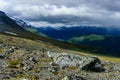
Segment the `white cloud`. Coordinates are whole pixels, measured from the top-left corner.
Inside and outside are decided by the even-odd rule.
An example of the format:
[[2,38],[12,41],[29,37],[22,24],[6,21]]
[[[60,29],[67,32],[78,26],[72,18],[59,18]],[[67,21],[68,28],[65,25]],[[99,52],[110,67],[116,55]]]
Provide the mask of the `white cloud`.
[[[44,21],[38,21],[32,22],[34,21],[30,22],[27,22],[31,25],[34,25],[34,27],[51,27],[56,28],[65,26],[68,27],[75,26],[79,26],[80,24],[69,24],[57,23],[53,23],[55,24]],[[91,24],[86,23],[88,24],[84,23],[83,23],[80,25],[84,26],[88,26],[86,25],[93,26],[99,26],[100,27],[102,25],[93,24],[95,25]]]
[[58,27],[65,26],[65,25],[61,23],[57,23],[53,24],[48,22],[42,21],[37,21],[33,22],[29,22],[30,25],[34,25],[36,27],[47,27],[51,26],[54,27]]
[[5,11],[5,10],[9,9],[9,7],[10,3],[6,1],[2,0],[0,0],[0,9],[1,11]]
[[91,8],[84,6],[71,7],[67,7],[63,5],[58,7],[59,6],[53,5],[45,4],[41,6],[37,5],[16,5],[16,7],[13,7],[12,10],[13,12],[17,12],[22,14],[19,16],[25,17],[34,16],[32,17],[46,16],[44,17],[51,16],[57,16],[66,15],[75,16],[82,17],[80,16],[91,17],[101,17],[106,14],[108,13],[110,13],[104,10],[99,10]]

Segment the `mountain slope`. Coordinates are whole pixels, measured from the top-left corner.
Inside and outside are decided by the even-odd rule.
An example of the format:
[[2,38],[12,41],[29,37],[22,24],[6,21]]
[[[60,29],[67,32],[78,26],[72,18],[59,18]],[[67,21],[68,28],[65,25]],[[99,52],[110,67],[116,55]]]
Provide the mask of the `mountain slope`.
[[[31,27],[30,28],[31,29],[35,30],[35,34],[36,33],[40,35],[39,33],[42,33],[42,35],[45,34],[47,38],[48,37],[61,41],[69,42],[70,43],[77,44],[77,48],[78,47],[81,49],[86,50],[97,53],[96,52],[101,54],[101,53],[105,55],[120,56],[120,48],[119,50],[120,44],[120,31],[119,29],[111,28],[112,29],[102,27],[90,26],[75,26],[73,27],[61,27],[59,28],[45,27],[46,28],[42,27],[39,28]],[[28,28],[30,27],[25,26],[27,27],[24,27],[30,29]],[[90,39],[95,39],[93,40]],[[82,38],[82,42],[81,40]],[[94,36],[91,36],[92,35]],[[100,40],[97,40],[98,39]]]
[[[80,52],[72,51],[72,49],[77,49],[79,50],[78,46],[63,42],[57,41],[43,37],[37,35],[28,31],[27,31],[16,23],[11,19],[1,12],[0,25],[0,80],[63,80],[67,78],[69,80],[69,79],[86,80],[103,80],[105,79],[112,80],[114,79],[119,80],[120,71],[119,66],[120,68],[120,62],[119,58],[111,57],[113,58],[103,56],[95,55],[90,55],[86,53]],[[115,77],[111,77],[111,75],[113,76]],[[97,56],[99,57],[94,57]]]
[[17,34],[22,35],[25,33],[27,33],[27,31],[26,31],[21,27],[16,24],[16,22],[9,18],[5,13],[0,11],[0,30],[2,31],[6,31],[13,32]]
[[[120,44],[119,40],[120,42],[120,37],[118,36],[103,35],[94,35],[96,34],[93,35],[83,36],[70,38],[70,39],[66,41],[71,43],[78,44],[85,44],[89,46],[93,47],[93,50],[96,52],[100,52],[98,51],[101,50],[104,51],[100,54],[108,54],[108,55],[120,57],[120,53],[119,55],[120,51]],[[98,48],[100,49],[98,50],[96,49],[94,50],[94,48]]]
[[[32,26],[28,24],[24,21],[23,20],[15,19],[15,20],[19,26],[20,26],[29,31],[38,35],[43,36],[44,36],[43,38],[41,37],[41,40],[39,37],[39,40],[46,41],[46,42],[49,41],[58,46],[69,49],[80,50],[80,51],[82,50],[95,53],[107,55],[120,57],[120,48],[119,50],[120,41],[119,43],[120,37],[120,33],[119,29],[114,29],[116,28],[110,29],[102,27],[92,26],[81,26],[65,27],[56,28],[48,27],[44,27],[46,28],[42,27],[38,28]],[[51,38],[56,40],[45,39],[45,37]],[[62,43],[54,40],[65,41]],[[66,44],[65,42],[69,42],[67,43]],[[73,43],[71,44],[70,44],[69,43]],[[35,39],[37,39],[36,37]],[[72,44],[74,44],[73,46]]]
[[[119,80],[120,70],[119,68],[120,66],[120,59],[112,57],[113,58],[102,56],[98,56],[102,61],[102,62],[96,57],[90,57],[93,56],[97,56],[95,55],[90,55],[86,53],[78,52],[73,51],[69,50],[62,49],[58,47],[48,43],[35,41],[35,40],[26,39],[17,37],[2,35],[0,34],[0,75],[0,79],[3,80],[26,80],[61,80],[67,77],[68,76],[74,76],[73,79],[75,79],[77,75],[77,79],[94,80],[100,79],[101,80],[107,79],[109,80],[113,80],[114,78],[117,80]],[[99,72],[99,71],[102,67],[103,69],[102,65],[103,63],[106,70],[106,72]],[[85,64],[86,66],[83,70],[78,67],[76,66],[80,66],[83,67]],[[79,61],[81,65],[73,66],[71,65],[76,65]],[[63,65],[67,65],[66,68],[61,68],[61,66],[65,66]],[[96,66],[95,71],[97,70],[98,72],[94,72],[93,73],[95,65]],[[58,62],[58,64],[55,64],[55,62]],[[111,75],[115,76],[111,78]],[[49,57],[52,56],[53,58]],[[87,67],[88,66],[90,67],[87,68]],[[87,70],[86,69],[86,68],[89,69]],[[84,69],[85,69],[86,70],[85,72]],[[92,68],[92,72],[91,70]]]
[[[20,37],[34,40],[41,41],[52,44],[58,46],[62,48],[71,49],[79,50],[79,48],[76,48],[78,47],[74,45],[69,43],[62,42],[48,38],[44,37],[41,36],[26,30],[15,22],[15,21],[8,17],[5,13],[0,11],[0,32],[1,34],[12,35],[18,37]],[[16,34],[18,35],[13,35]]]
[[29,38],[34,39],[48,39],[46,38],[42,37],[30,32],[30,31],[25,30],[24,28],[19,25],[13,20],[6,15],[5,13],[0,11],[0,31],[5,32],[9,32],[18,34],[17,35],[17,36]]

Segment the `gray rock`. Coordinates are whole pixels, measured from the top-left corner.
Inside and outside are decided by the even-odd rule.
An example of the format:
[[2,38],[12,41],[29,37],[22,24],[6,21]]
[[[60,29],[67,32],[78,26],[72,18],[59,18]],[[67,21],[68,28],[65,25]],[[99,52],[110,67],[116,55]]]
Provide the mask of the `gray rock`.
[[5,75],[4,74],[0,74],[0,80],[4,80],[3,79]]
[[19,50],[19,47],[14,46],[10,47],[14,50]]
[[48,52],[48,56],[52,58],[53,58],[54,63],[57,64],[63,69],[70,66],[74,66],[78,68],[83,70],[98,71],[104,71],[103,65],[102,65],[100,60],[96,57],[88,57],[74,54],[70,53],[60,53]]
[[56,55],[58,55],[56,53],[48,51],[47,53],[48,57],[52,58]]
[[7,46],[3,43],[1,45],[0,43],[0,48]]
[[35,58],[34,57],[30,57],[29,60],[34,62],[35,64],[37,62]]
[[114,64],[113,69],[115,71],[120,71],[120,64]]
[[[6,68],[8,65],[6,61],[5,60],[1,60],[0,58],[0,68]],[[0,71],[1,71],[1,70],[0,69]]]
[[56,72],[60,70],[60,67],[59,66],[54,64],[54,66],[52,63],[51,68],[50,66],[48,70],[51,72]]
[[72,74],[68,75],[61,80],[87,80],[82,77]]
[[0,59],[6,58],[5,57],[5,55],[4,54],[0,54]]
[[23,70],[29,71],[33,69],[35,67],[31,65],[28,66],[22,68],[25,69]]
[[17,66],[20,67],[24,67],[24,65],[25,64],[21,63]]
[[4,52],[5,54],[9,54],[14,52],[14,49],[12,48],[8,48],[10,49],[6,49]]
[[103,65],[102,65],[100,60],[96,57],[91,57],[94,59],[90,61],[92,62],[90,62],[83,67],[82,69],[84,70],[88,70],[98,72],[106,71],[105,70],[103,67]]

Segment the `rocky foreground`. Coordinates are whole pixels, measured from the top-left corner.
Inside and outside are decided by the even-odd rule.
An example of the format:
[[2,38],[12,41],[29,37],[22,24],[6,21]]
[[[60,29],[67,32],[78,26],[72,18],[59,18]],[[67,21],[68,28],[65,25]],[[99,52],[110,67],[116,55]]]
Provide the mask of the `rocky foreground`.
[[0,80],[120,80],[120,63],[115,63],[107,61],[102,61],[96,57],[89,57],[72,53],[63,51],[56,47],[52,45],[47,43],[34,41],[20,38],[12,37],[8,36],[0,35]]

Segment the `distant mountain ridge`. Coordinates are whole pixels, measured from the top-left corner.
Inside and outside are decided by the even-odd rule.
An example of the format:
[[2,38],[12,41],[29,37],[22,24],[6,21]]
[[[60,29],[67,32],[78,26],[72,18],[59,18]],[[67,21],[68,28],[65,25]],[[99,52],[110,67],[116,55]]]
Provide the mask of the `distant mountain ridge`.
[[43,42],[49,44],[53,44],[51,45],[62,47],[60,48],[68,49],[79,50],[81,49],[76,46],[76,45],[64,42],[59,41],[52,39],[41,36],[35,33],[25,29],[24,27],[20,25],[14,20],[7,16],[4,12],[0,12],[0,34],[6,35],[9,36],[22,37],[20,38],[30,39],[34,40],[38,42]]
[[27,33],[26,29],[25,31],[24,28],[20,26],[13,20],[7,16],[4,12],[0,11],[0,29],[1,31],[5,31],[12,32],[17,34],[22,35],[25,33],[23,32]]
[[[16,21],[7,16],[4,12],[0,11],[0,32],[8,34],[11,34],[12,36],[13,33],[18,35],[16,36],[23,37],[33,39],[41,39],[45,40],[46,38],[39,36],[38,35],[31,32],[27,30],[21,25],[17,23],[16,22]],[[23,23],[22,22],[22,24],[23,24]],[[25,24],[25,23],[24,22],[24,24]]]
[[[109,79],[114,80],[114,79],[118,80],[120,71],[119,66],[120,68],[120,62],[119,58],[113,57],[112,58],[107,56],[95,54],[90,54],[91,49],[95,52],[99,50],[90,46],[82,45],[81,44],[77,45],[65,42],[63,42],[55,40],[40,36],[40,32],[37,32],[37,29],[33,27],[28,25],[23,21],[21,20],[17,22],[12,19],[6,15],[7,14],[1,12],[0,19],[0,80],[93,80],[100,79],[98,80]],[[80,40],[82,36],[82,41],[86,40],[91,41],[101,40],[100,41],[105,39],[105,36],[93,34],[92,35],[88,35],[80,36]],[[57,30],[63,29],[64,31],[64,27],[63,27]],[[79,38],[77,35],[78,40],[79,42]],[[112,75],[114,77],[109,77]],[[86,52],[84,51],[89,51],[90,52]],[[102,53],[104,52],[100,52],[98,53]],[[64,33],[60,33],[63,34],[64,36]]]
[[[64,26],[59,28],[47,27],[35,27],[31,25],[26,26],[27,22],[23,27],[27,30],[31,31],[37,34],[52,38],[56,40],[63,41],[71,43],[76,44],[82,49],[88,50],[99,53],[112,55],[116,56],[120,56],[120,41],[119,43],[120,39],[120,30],[115,28],[104,27],[88,26],[76,26],[66,27]],[[24,22],[19,22],[22,23]],[[21,19],[20,21],[22,21]],[[86,45],[88,46],[85,46]]]
[[56,28],[51,27],[53,26],[44,27],[40,26],[42,27],[34,27],[34,25],[31,25],[24,21],[25,20],[18,19],[14,19],[18,24],[26,29],[31,29],[35,31],[35,33],[39,33],[37,34],[41,33],[44,34],[49,37],[54,39],[58,39],[59,41],[59,39],[64,40],[69,39],[69,38],[78,36],[78,37],[80,36],[93,34],[102,35],[107,35],[120,36],[120,29],[114,28],[113,26],[113,28],[98,26],[100,27],[96,26],[73,26],[69,27],[63,26]]
[[[100,53],[98,52],[104,53],[102,54],[107,54],[116,56],[120,56],[120,31],[118,29],[114,29],[114,28],[111,30],[108,29],[103,27],[94,27],[96,26],[92,27],[86,26],[87,27],[83,26],[84,27],[80,26],[75,26],[77,27],[61,27],[60,29],[56,29],[49,27],[45,28],[41,28],[37,29],[38,31],[39,33],[39,31],[47,35],[48,36],[58,40],[64,41],[76,44],[81,45],[81,44],[91,46],[91,48],[89,47],[91,51],[94,51]],[[100,49],[101,50],[93,49],[96,48]],[[82,41],[81,38],[84,38]],[[75,37],[77,38],[74,38]],[[101,51],[102,49],[102,52]]]

